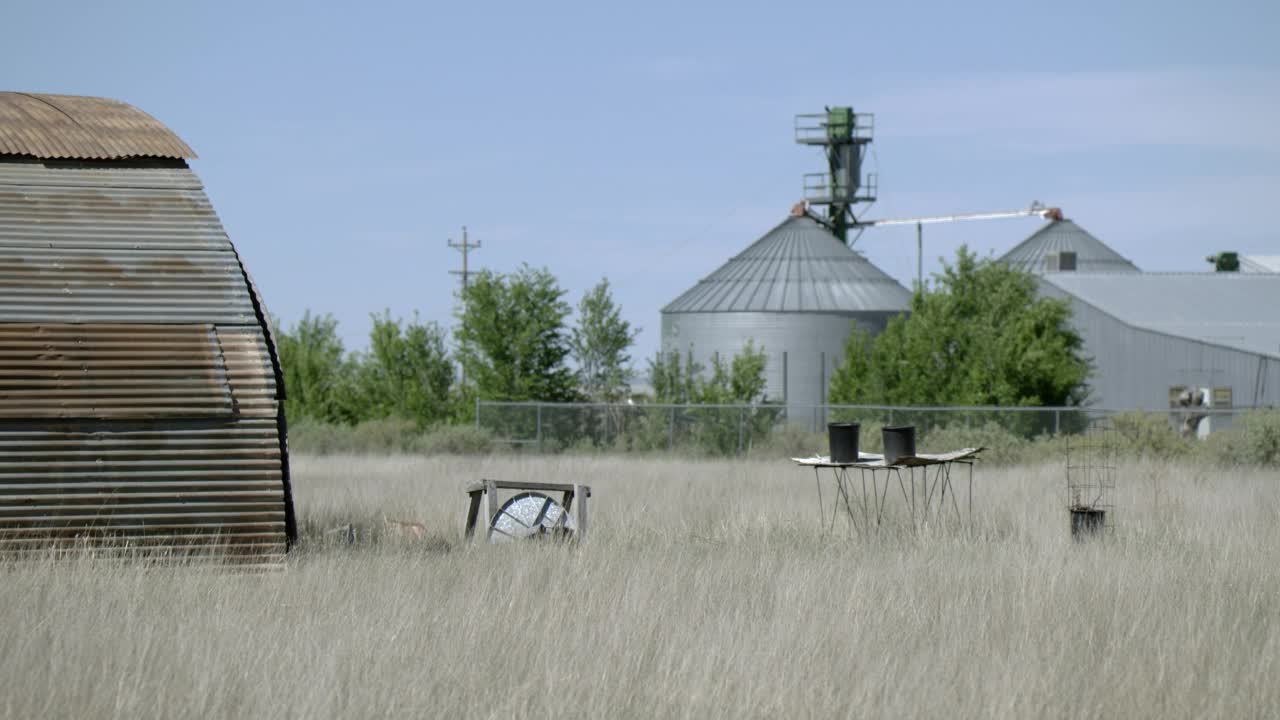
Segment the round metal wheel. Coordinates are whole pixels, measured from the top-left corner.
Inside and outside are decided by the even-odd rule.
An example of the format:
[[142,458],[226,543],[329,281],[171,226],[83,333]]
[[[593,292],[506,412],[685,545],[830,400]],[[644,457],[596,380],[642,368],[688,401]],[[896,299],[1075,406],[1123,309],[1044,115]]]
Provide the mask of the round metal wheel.
[[566,537],[576,531],[576,524],[571,515],[556,501],[544,494],[530,491],[517,494],[506,502],[494,516],[489,535],[490,541],[499,542],[545,536]]

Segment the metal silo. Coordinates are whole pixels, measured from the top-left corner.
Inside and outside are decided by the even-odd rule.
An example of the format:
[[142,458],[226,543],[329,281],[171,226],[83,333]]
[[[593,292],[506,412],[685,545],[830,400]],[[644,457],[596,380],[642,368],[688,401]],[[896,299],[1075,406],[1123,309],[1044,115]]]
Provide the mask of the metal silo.
[[911,294],[902,285],[838,239],[817,219],[798,211],[666,306],[661,312],[662,352],[688,354],[707,368],[718,355],[726,363],[751,340],[768,355],[766,395],[770,400],[787,403],[792,417],[817,422],[812,406],[825,403],[829,381],[855,324],[875,335],[883,330],[889,318],[909,310]]
[[1069,219],[1052,219],[1034,233],[1002,256],[1000,260],[1022,270],[1036,274],[1055,272],[1139,272],[1139,268],[1100,240]]

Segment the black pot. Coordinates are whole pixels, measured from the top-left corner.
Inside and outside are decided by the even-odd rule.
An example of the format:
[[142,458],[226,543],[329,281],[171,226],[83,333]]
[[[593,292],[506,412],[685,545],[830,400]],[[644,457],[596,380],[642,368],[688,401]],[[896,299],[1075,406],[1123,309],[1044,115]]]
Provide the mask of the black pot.
[[856,423],[829,423],[828,428],[829,439],[830,459],[832,463],[850,463],[857,462],[859,451],[859,435],[860,425]]
[[1081,540],[1096,536],[1102,532],[1105,527],[1106,517],[1105,510],[1089,508],[1072,508],[1070,512],[1071,522],[1071,534],[1074,539]]
[[891,465],[896,463],[899,458],[916,455],[915,440],[915,426],[899,426],[897,427],[884,427],[882,433],[885,463]]

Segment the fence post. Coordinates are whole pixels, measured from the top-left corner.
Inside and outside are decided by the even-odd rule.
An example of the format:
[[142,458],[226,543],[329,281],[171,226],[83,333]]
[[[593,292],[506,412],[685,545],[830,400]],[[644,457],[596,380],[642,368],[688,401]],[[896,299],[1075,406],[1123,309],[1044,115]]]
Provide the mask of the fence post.
[[672,451],[674,448],[674,443],[675,421],[676,409],[673,405],[670,409],[668,433],[668,451]]
[[740,407],[738,431],[738,456],[741,457],[744,451],[744,437],[745,415],[746,410]]
[[1061,434],[1060,427],[1060,416],[1061,412],[1059,409],[1055,409],[1054,413],[1055,417],[1055,436],[1059,435]]
[[543,452],[543,439],[542,416],[542,403],[538,402],[536,405],[536,437],[538,450],[539,454]]
[[481,424],[480,413],[481,403],[480,399],[477,394],[475,401],[475,411],[476,425],[477,429],[482,428]]

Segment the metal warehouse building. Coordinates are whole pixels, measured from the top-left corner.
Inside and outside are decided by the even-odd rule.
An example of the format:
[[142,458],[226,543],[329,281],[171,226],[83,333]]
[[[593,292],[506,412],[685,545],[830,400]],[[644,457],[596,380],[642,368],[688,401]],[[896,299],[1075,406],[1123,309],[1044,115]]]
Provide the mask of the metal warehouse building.
[[254,563],[280,560],[296,533],[290,491],[280,368],[262,302],[187,159],[196,155],[170,130],[134,107],[108,99],[0,92],[0,544],[9,551],[70,542],[156,546],[184,553],[232,552]]
[[1239,271],[1247,273],[1280,273],[1280,255],[1252,255],[1241,257]]
[[1280,275],[1226,272],[1173,274],[1153,273],[1089,273],[1058,272],[1044,274],[1040,280],[1042,294],[1070,302],[1075,324],[1094,363],[1091,404],[1107,409],[1167,409],[1171,398],[1184,389],[1213,388],[1214,406],[1280,405]]
[[1278,404],[1280,396],[1280,276],[1219,272],[1171,274],[1142,273],[1135,265],[1071,220],[1050,221],[999,259],[1039,276],[1041,294],[1070,302],[1076,326],[1093,361],[1091,405],[1111,409],[1164,409],[1185,389],[1214,389],[1214,405],[1248,406]]
[[663,353],[687,353],[707,368],[717,356],[727,363],[750,339],[768,355],[766,397],[786,403],[797,413],[808,413],[810,406],[826,403],[828,382],[855,324],[874,335],[883,330],[889,318],[909,310],[911,295],[907,289],[831,234],[823,225],[808,215],[797,212],[663,308],[661,315]]

